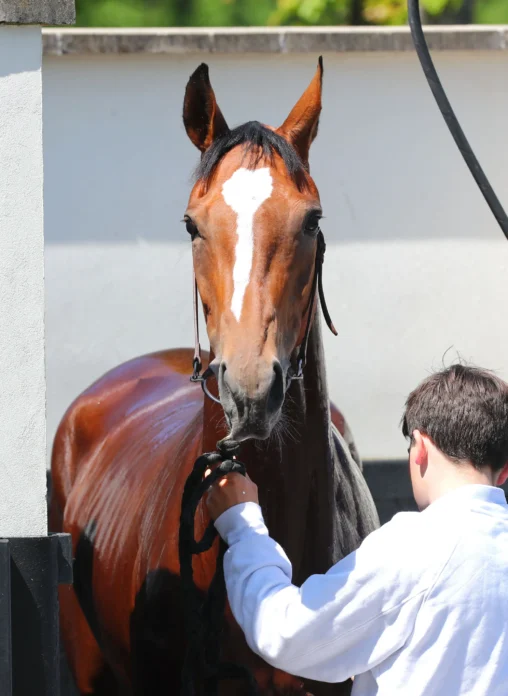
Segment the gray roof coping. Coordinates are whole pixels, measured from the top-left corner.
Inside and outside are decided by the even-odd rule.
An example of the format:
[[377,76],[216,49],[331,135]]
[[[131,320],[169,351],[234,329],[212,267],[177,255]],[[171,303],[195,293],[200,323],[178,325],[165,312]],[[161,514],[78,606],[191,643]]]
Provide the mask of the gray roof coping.
[[76,19],[75,4],[75,0],[0,0],[0,25],[5,24],[10,24],[21,25],[25,24],[56,25],[67,25],[74,24]]
[[[117,54],[248,53],[373,52],[414,51],[413,44],[408,27],[293,27],[205,28],[81,29],[43,29],[44,53],[53,56],[105,54]],[[436,51],[469,51],[473,50],[490,51],[508,50],[508,25],[468,25],[464,26],[426,26],[425,31],[430,49]],[[3,3],[11,0],[0,0],[0,8]]]

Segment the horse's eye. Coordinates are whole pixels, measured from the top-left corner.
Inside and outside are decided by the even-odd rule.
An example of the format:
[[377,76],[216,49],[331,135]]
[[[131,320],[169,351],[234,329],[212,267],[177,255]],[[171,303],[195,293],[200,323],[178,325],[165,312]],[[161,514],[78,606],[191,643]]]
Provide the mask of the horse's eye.
[[321,217],[321,213],[316,211],[310,213],[307,217],[304,223],[304,233],[311,235],[315,235],[318,230]]
[[199,235],[199,230],[190,217],[186,216],[185,215],[184,220],[187,231],[191,237],[191,240],[193,240],[197,237],[201,235]]

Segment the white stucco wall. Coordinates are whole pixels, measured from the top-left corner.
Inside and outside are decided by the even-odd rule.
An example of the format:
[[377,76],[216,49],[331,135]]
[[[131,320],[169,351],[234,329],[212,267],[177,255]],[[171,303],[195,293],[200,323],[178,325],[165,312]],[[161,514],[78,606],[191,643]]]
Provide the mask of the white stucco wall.
[[43,191],[41,49],[41,30],[36,27],[12,27],[0,25],[0,444],[0,536],[37,536],[46,534],[46,478],[45,471],[46,443],[45,420],[43,208]]
[[[346,413],[364,458],[392,458],[406,455],[398,424],[407,392],[432,369],[452,360],[457,353],[508,378],[508,321],[508,247],[460,157],[436,107],[413,53],[359,53],[325,54],[324,107],[319,135],[312,152],[311,167],[321,194],[326,218],[323,225],[328,244],[324,278],[327,300],[340,336],[325,335],[331,395]],[[72,399],[103,371],[135,355],[168,346],[192,345],[191,257],[188,237],[180,222],[190,188],[190,176],[198,155],[187,139],[180,119],[186,78],[204,58],[210,65],[212,81],[223,112],[231,126],[254,118],[278,126],[313,75],[317,58],[312,54],[274,55],[212,55],[47,57],[44,63],[45,189],[47,311],[48,431],[50,442],[60,418]],[[464,128],[501,199],[508,206],[508,161],[506,157],[506,125],[508,121],[508,52],[473,52],[437,53],[436,63]]]

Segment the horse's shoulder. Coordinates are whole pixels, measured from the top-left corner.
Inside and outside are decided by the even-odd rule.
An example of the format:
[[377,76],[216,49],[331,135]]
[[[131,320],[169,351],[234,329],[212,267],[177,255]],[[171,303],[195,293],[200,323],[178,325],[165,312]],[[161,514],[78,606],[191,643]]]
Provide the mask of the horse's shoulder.
[[152,403],[177,393],[180,397],[200,391],[189,380],[192,368],[192,351],[188,349],[173,349],[140,356],[119,365],[108,371],[79,395],[68,409],[62,421],[63,427],[70,429],[75,438],[87,440],[94,439],[106,428],[108,432],[122,419],[135,411],[137,407],[146,407],[148,402]]
[[172,349],[152,353],[134,358],[111,369],[84,391],[77,401],[90,397],[94,398],[118,396],[123,393],[122,389],[127,390],[142,380],[149,380],[164,379],[168,381],[168,386],[180,387],[188,384],[192,369],[193,351],[189,349]]
[[180,424],[184,425],[202,406],[202,396],[200,388],[189,381],[192,365],[193,350],[187,349],[174,349],[140,356],[111,369],[80,394],[68,408],[59,425],[54,442],[52,456],[52,472],[56,495],[60,491],[63,504],[72,486],[81,463],[106,440],[125,440],[135,427],[138,436],[142,434],[145,422],[162,423],[171,413],[180,414]]

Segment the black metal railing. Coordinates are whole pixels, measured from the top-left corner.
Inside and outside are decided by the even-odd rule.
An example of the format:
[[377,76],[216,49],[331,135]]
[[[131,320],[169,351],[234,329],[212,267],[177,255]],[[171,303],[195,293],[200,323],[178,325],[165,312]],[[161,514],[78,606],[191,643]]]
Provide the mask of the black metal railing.
[[0,539],[0,696],[68,696],[60,691],[60,651],[58,585],[72,583],[72,547],[70,534],[52,534],[48,536]]

